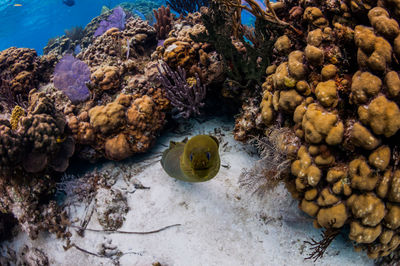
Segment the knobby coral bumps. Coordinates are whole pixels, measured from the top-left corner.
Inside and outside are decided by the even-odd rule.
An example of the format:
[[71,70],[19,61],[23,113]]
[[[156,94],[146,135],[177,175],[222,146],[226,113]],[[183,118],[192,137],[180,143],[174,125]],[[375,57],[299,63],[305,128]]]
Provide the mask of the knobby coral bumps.
[[[358,246],[364,249],[371,258],[386,256],[400,245],[399,225],[400,213],[397,205],[400,201],[399,186],[400,182],[399,155],[400,103],[399,99],[400,83],[397,61],[400,36],[398,21],[398,1],[381,1],[378,8],[375,1],[355,1],[351,0],[335,5],[336,1],[308,1],[310,7],[302,3],[296,6],[294,1],[285,2],[286,9],[295,8],[304,15],[290,18],[295,26],[301,27],[307,43],[298,42],[294,33],[288,31],[276,41],[272,65],[268,68],[258,112],[248,109],[237,120],[236,139],[243,139],[244,132],[249,132],[255,127],[264,129],[275,126],[277,122],[290,128],[302,142],[291,165],[291,181],[300,199],[299,208],[314,218],[314,225],[332,232],[349,225],[348,237]],[[241,123],[245,116],[261,117],[261,124]],[[288,14],[280,13],[281,18],[289,19]]]

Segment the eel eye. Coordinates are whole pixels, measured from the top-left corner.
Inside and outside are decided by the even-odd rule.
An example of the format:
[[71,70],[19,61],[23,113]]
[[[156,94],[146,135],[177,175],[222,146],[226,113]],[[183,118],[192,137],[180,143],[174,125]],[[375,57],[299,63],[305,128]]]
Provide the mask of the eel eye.
[[193,159],[193,154],[191,153],[189,158],[191,162]]
[[206,155],[208,160],[210,160],[211,156],[210,152],[207,152]]

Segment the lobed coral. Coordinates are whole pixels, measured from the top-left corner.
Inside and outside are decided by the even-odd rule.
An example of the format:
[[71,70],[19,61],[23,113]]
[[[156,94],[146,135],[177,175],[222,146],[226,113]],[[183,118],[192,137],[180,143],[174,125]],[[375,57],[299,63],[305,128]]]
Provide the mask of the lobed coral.
[[[272,57],[274,61],[266,70],[267,77],[262,87],[263,92],[252,101],[259,102],[259,108],[244,108],[236,122],[235,137],[242,141],[247,134],[254,133],[254,129],[263,132],[282,124],[302,141],[291,164],[291,177],[288,181],[295,189],[294,196],[300,199],[299,208],[314,218],[314,225],[325,229],[324,237],[320,243],[321,249],[315,248],[309,258],[318,258],[341,229],[347,225],[350,229],[348,236],[358,247],[364,249],[371,258],[386,256],[398,248],[400,237],[397,233],[399,216],[397,205],[399,201],[398,192],[399,181],[398,156],[399,118],[399,103],[398,93],[399,77],[396,69],[398,56],[396,52],[399,29],[397,12],[390,9],[395,1],[382,1],[378,7],[376,1],[343,1],[336,7],[326,2],[308,5],[304,2],[288,1],[282,3],[288,8],[302,15],[287,14],[278,11],[277,15],[303,30],[305,42],[299,41],[291,31],[287,30],[276,40]],[[243,123],[246,117],[256,122]],[[261,123],[255,121],[261,117]]]
[[92,107],[88,111],[77,116],[72,112],[66,113],[68,124],[71,129],[75,139],[80,144],[89,145],[107,158],[113,160],[122,160],[134,154],[146,151],[153,143],[157,134],[164,124],[165,112],[168,106],[168,102],[162,95],[160,90],[151,90],[145,94],[139,94],[131,95],[121,94],[113,101],[105,105],[100,105]]

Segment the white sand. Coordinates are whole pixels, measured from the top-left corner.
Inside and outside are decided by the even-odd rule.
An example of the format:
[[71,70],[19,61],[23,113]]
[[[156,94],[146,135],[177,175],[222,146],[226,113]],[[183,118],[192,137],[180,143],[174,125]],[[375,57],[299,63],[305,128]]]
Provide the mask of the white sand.
[[[312,265],[374,265],[364,253],[355,252],[351,244],[342,236],[337,237],[322,258],[315,263],[309,260],[304,260],[309,251],[302,242],[311,238],[320,239],[320,231],[313,228],[310,220],[304,219],[297,221],[296,217],[307,217],[298,212],[297,202],[293,200],[282,184],[261,199],[238,186],[238,180],[243,168],[250,168],[258,158],[248,154],[244,146],[234,140],[231,131],[221,130],[225,135],[220,146],[221,163],[231,168],[221,167],[219,174],[213,179],[205,183],[187,183],[175,180],[165,173],[157,161],[134,176],[138,180],[149,189],[126,194],[130,210],[123,225],[119,230],[130,231],[147,231],[178,223],[182,225],[153,234],[141,235],[107,234],[95,232],[86,232],[84,239],[74,234],[72,242],[90,251],[97,252],[99,244],[109,240],[122,252],[137,252],[141,254],[126,254],[119,258],[120,265],[149,265],[157,261],[164,265]],[[35,241],[28,240],[26,235],[21,233],[9,246],[17,249],[23,243],[43,249],[47,254],[52,265],[113,265],[113,260],[106,258],[100,258],[83,253],[74,248],[64,251],[63,242],[48,234],[43,234]],[[161,137],[156,146],[149,155],[139,157],[120,163],[107,163],[102,167],[124,172],[118,167],[125,164],[131,172],[150,162],[155,162],[154,155],[163,150],[170,140],[181,140],[185,137],[168,133]],[[195,121],[189,137],[201,133],[209,133],[222,126],[232,128],[233,124],[219,119],[215,119],[201,124]],[[87,228],[101,229],[95,212]],[[114,187],[126,189],[127,185],[120,176]],[[74,214],[79,218],[83,218],[83,206]],[[224,141],[228,143],[223,150]],[[131,185],[127,190],[133,190]]]

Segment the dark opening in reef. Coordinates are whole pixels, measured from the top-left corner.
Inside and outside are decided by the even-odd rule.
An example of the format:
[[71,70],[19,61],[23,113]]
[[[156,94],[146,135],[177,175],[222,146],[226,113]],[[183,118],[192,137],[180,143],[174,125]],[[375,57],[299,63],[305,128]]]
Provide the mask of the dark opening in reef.
[[18,224],[18,222],[12,214],[8,214],[2,213],[0,211],[0,242],[6,241],[11,239],[13,235],[13,230],[14,226]]

